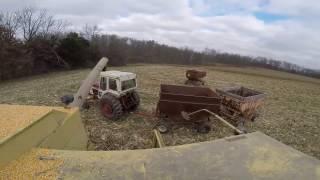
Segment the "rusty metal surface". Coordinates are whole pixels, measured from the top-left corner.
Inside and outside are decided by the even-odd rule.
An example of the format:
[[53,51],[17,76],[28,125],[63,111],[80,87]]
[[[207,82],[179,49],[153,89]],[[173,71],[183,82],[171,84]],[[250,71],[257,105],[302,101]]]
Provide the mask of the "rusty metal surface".
[[243,87],[227,87],[229,88],[217,89],[217,92],[221,95],[227,96],[236,100],[243,102],[250,102],[262,99],[264,99],[266,95],[263,93],[258,91]]
[[[174,118],[181,117],[181,112],[193,112],[202,109],[207,109],[213,112],[218,113],[220,108],[221,100],[219,96],[213,91],[209,88],[201,87],[179,86],[175,85],[168,85],[162,84],[160,90],[160,98],[158,103],[157,108],[158,115],[164,115],[170,118]],[[201,119],[209,115],[206,113],[200,113],[193,119]]]
[[218,95],[217,93],[209,88],[205,87],[194,87],[188,86],[172,85],[162,84],[161,83],[160,88],[161,93],[178,94],[183,95],[198,96],[213,97],[217,97]]
[[190,80],[200,80],[206,76],[206,72],[205,71],[201,71],[195,70],[191,69],[193,70],[187,70],[186,73],[186,78]]
[[227,113],[229,110],[232,112],[238,112],[246,118],[251,118],[258,108],[262,106],[263,104],[264,99],[266,95],[264,93],[243,87],[230,87],[232,88],[217,89],[217,93],[221,96],[222,100],[222,103],[225,107]]

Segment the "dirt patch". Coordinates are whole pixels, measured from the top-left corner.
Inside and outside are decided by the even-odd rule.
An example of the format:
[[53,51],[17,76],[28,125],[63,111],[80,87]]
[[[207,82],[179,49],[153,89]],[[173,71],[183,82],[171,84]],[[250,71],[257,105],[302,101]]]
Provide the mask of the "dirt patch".
[[94,101],[96,102],[91,103],[89,109],[82,112],[81,115],[88,133],[89,137],[89,145],[90,149],[97,150],[116,150],[137,149],[152,148],[152,139],[153,135],[152,129],[153,119],[146,119],[142,118],[138,115],[132,114],[127,114],[122,118],[116,121],[109,120],[102,116],[99,110],[99,105],[98,101]]

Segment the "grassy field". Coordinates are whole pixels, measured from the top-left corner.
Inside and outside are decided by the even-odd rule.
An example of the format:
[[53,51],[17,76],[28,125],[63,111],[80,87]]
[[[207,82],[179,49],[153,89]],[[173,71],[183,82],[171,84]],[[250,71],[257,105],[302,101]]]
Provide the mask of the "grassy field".
[[[209,87],[215,88],[229,86],[240,85],[266,92],[267,96],[264,106],[261,111],[261,115],[254,123],[248,124],[248,131],[261,131],[270,136],[305,153],[316,157],[320,160],[320,80],[269,70],[254,68],[243,68],[219,66],[198,66],[197,69],[208,71],[205,79]],[[145,115],[133,114],[129,114],[119,121],[112,121],[104,119],[99,112],[97,102],[93,103],[90,109],[82,112],[82,116],[90,138],[90,148],[97,150],[109,150],[130,149],[151,148],[153,135],[151,130],[154,124],[154,118],[147,116],[154,111],[158,98],[159,86],[161,83],[174,84],[183,84],[185,80],[185,70],[191,68],[187,66],[161,65],[153,65],[139,64],[123,67],[111,68],[114,69],[137,73],[139,82],[139,91],[142,101],[139,112]],[[43,105],[60,106],[59,96],[75,92],[80,85],[82,79],[84,79],[90,70],[74,70],[76,71],[59,72],[19,79],[14,81],[2,82],[0,85],[0,103],[13,104]],[[221,124],[214,122],[215,130],[207,134],[199,134],[191,129],[182,127],[178,128],[171,133],[164,135],[164,140],[167,145],[175,145],[217,139],[225,136],[232,135],[232,131],[225,127]]]

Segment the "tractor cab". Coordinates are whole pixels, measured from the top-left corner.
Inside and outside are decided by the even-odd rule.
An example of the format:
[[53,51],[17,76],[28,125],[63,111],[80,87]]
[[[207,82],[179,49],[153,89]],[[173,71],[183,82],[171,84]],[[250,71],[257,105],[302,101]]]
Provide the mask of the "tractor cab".
[[112,119],[118,119],[123,113],[125,111],[135,110],[139,106],[140,100],[139,96],[136,90],[137,86],[136,74],[130,72],[112,71],[105,71],[101,72],[98,80],[93,86],[90,92],[94,97],[100,98],[100,107],[102,112],[105,117]]
[[99,81],[94,84],[93,89],[97,91],[97,96],[99,99],[106,93],[110,93],[117,97],[119,97],[126,94],[127,92],[135,90],[137,88],[136,75],[136,74],[128,72],[114,71],[105,71],[100,73]]

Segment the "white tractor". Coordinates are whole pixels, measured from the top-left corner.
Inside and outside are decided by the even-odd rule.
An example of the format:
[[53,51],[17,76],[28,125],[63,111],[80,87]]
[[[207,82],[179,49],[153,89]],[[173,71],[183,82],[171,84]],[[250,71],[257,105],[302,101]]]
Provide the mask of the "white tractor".
[[97,82],[93,86],[90,91],[92,95],[100,100],[100,109],[102,113],[106,118],[113,119],[118,119],[122,116],[124,112],[127,112],[136,110],[140,103],[140,99],[138,94],[136,90],[137,86],[136,74],[128,72],[114,71],[101,71]]

